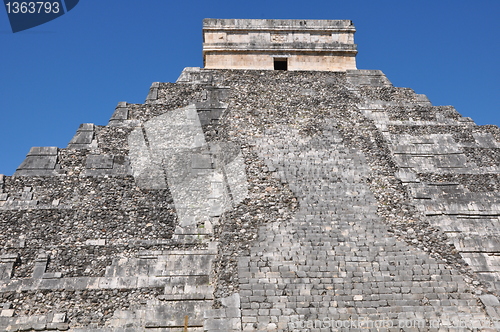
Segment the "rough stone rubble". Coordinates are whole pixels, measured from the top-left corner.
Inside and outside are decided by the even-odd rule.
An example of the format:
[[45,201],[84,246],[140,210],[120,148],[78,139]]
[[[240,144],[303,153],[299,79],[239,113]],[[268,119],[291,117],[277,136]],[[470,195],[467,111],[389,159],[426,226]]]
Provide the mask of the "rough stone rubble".
[[432,106],[426,97],[406,88],[395,88],[380,71],[304,72],[186,69],[176,83],[153,83],[144,104],[119,103],[107,126],[82,124],[66,149],[33,147],[14,176],[0,176],[0,219],[2,223],[0,269],[0,330],[13,331],[183,331],[269,331],[325,331],[327,323],[363,320],[395,325],[391,330],[398,331],[400,322],[418,322],[414,330],[456,331],[458,321],[492,328],[500,318],[498,261],[499,167],[500,130],[495,126],[478,126],[448,106]]

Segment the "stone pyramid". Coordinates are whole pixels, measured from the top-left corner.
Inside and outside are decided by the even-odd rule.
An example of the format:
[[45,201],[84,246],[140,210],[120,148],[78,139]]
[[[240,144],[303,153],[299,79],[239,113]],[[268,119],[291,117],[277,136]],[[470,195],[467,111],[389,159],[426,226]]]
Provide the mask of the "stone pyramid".
[[497,331],[500,326],[500,246],[498,242],[500,209],[500,129],[495,126],[478,126],[469,118],[462,117],[452,106],[433,106],[425,96],[392,85],[380,70],[304,71],[225,69],[204,69],[187,67],[175,83],[153,83],[143,105],[120,102],[107,125],[82,124],[66,148],[33,147],[13,176],[0,176],[0,219],[2,223],[0,267],[0,331],[18,331],[133,332],[229,331]]

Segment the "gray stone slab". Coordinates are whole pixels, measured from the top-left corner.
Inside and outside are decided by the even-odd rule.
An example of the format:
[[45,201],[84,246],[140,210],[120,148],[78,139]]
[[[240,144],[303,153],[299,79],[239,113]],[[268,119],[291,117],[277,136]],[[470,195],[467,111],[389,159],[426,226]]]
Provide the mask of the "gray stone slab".
[[430,101],[426,95],[424,94],[417,94],[416,97],[417,102],[421,104],[425,104],[430,106],[432,105]]
[[500,272],[500,257],[492,256],[487,255],[489,254],[483,253],[462,253],[461,255],[463,259],[464,259],[474,272]]
[[110,158],[105,158],[105,160],[93,160],[87,165],[89,166],[100,167],[98,168],[86,168],[82,175],[85,176],[97,177],[108,176],[121,176],[132,175],[132,170],[129,157],[125,156],[114,156],[111,161],[111,155]]
[[128,120],[129,118],[129,110],[126,102],[120,102],[115,109],[115,110],[112,116],[109,121],[108,126],[128,126],[133,125],[131,124],[136,122],[134,121]]
[[180,275],[201,276],[207,275],[208,271],[211,271],[212,262],[215,257],[212,255],[170,255],[168,261],[152,267],[150,275],[165,276],[176,276]]
[[93,140],[94,136],[94,131],[78,131],[75,135],[71,140],[68,145],[69,148],[76,144],[80,145],[85,144],[91,144]]
[[57,160],[57,155],[33,155],[29,154],[23,162],[18,169],[21,170],[53,170],[56,168]]
[[226,107],[226,105],[217,101],[208,101],[201,103],[196,103],[196,106],[201,125],[204,125],[217,123]]
[[109,321],[109,325],[113,326],[117,328],[128,326],[135,326],[143,332],[145,326],[146,330],[159,331],[173,331],[177,330],[184,325],[186,314],[188,317],[188,326],[190,332],[192,326],[197,327],[203,326],[203,312],[211,307],[211,302],[207,301],[169,301],[168,304],[162,304],[139,308],[135,310],[119,310],[115,311],[113,318]]
[[9,279],[12,277],[13,269],[13,264],[0,263],[0,280],[4,280]]
[[454,238],[455,247],[462,252],[479,252],[500,253],[500,240],[497,235],[474,236],[472,237],[466,234],[462,234],[459,236]]
[[95,125],[91,123],[85,123],[80,125],[75,135],[68,144],[68,148],[75,149],[89,149],[94,139],[95,133]]
[[207,71],[198,67],[186,67],[181,74],[175,83],[192,84],[211,84],[218,80],[212,72],[207,70]]
[[429,220],[432,225],[440,227],[444,232],[462,233],[466,233],[471,235],[483,236],[490,235],[495,236],[499,233],[498,224],[499,221],[498,218],[490,218],[486,217],[482,218],[467,219],[462,217],[460,219],[456,216],[439,216]]
[[0,313],[0,317],[13,317],[15,312],[15,310],[13,309],[2,309]]
[[124,264],[117,265],[113,266],[107,266],[105,276],[108,277],[119,277],[142,276],[148,276],[149,269],[149,265],[143,264],[145,265],[137,265],[137,261],[133,261],[128,261]]
[[95,125],[92,123],[81,123],[77,131],[94,131],[95,129]]
[[408,144],[404,145],[400,142],[396,143],[398,144],[391,147],[392,152],[396,154],[424,155],[443,155],[456,154],[460,154],[463,152],[456,146],[452,146],[433,144]]
[[202,294],[205,296],[209,296],[213,291],[213,287],[210,282],[208,275],[203,276],[180,276],[170,277],[167,284],[166,283],[165,288],[164,295],[179,295],[187,294],[192,292],[196,294]]
[[46,279],[40,278],[40,280],[37,284],[35,289],[46,290],[58,290],[62,289],[73,290],[75,290],[69,287],[68,288],[68,280],[62,279],[63,278],[58,278]]
[[212,115],[210,110],[198,110],[198,115],[202,126],[205,125],[212,123]]
[[413,172],[404,171],[400,170],[395,173],[395,176],[400,179],[403,183],[412,183],[419,182],[417,179],[417,175]]
[[200,71],[200,67],[185,67],[180,75],[176,81],[176,83],[194,83],[196,77],[199,76]]
[[394,159],[400,167],[409,167],[413,168],[417,172],[423,172],[434,171],[436,168],[436,162],[434,156],[417,156],[406,154],[398,154],[393,156]]
[[491,133],[474,133],[472,134],[477,143],[480,147],[491,148],[499,148],[500,144]]
[[220,299],[222,305],[229,308],[240,308],[241,301],[240,300],[240,296],[238,293],[234,293],[233,295],[223,298]]
[[18,260],[20,255],[16,254],[5,254],[0,257],[0,279],[10,279],[12,276],[14,265]]
[[150,102],[154,101],[158,99],[158,94],[159,82],[153,82],[151,86],[148,94],[146,100],[146,102]]
[[44,279],[60,279],[62,277],[62,273],[60,272],[53,272],[47,273],[47,272],[42,275],[43,280]]
[[58,152],[58,148],[56,147],[32,147],[29,152],[28,155],[31,156],[56,156]]
[[113,167],[114,160],[114,156],[112,155],[87,155],[86,162],[86,168],[89,169],[112,169]]
[[354,85],[359,86],[392,86],[391,82],[387,78],[382,71],[378,70],[347,70],[347,78],[348,82]]
[[63,174],[63,172],[60,172],[56,170],[52,170],[32,169],[19,169],[13,174],[16,176],[32,176],[30,177],[37,176],[55,176]]
[[23,192],[21,195],[21,200],[31,200],[33,199],[33,195],[35,195],[31,192]]
[[127,107],[117,107],[110,120],[115,121],[124,120],[128,120],[129,111]]
[[435,157],[436,165],[437,167],[442,168],[464,168],[468,166],[467,163],[467,159],[465,155],[461,154],[451,154],[447,155],[439,155]]

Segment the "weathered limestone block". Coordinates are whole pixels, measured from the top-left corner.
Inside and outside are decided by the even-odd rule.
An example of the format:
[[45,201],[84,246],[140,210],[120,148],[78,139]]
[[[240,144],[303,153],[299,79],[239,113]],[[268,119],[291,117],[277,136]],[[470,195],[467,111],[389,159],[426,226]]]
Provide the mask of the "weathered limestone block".
[[25,160],[21,164],[16,171],[14,175],[27,176],[50,176],[57,175],[61,174],[60,167],[57,163],[58,159],[58,147],[32,147]]
[[187,67],[183,69],[183,70],[175,83],[190,84],[201,84],[209,86],[211,85],[215,85],[220,82],[217,81],[217,77],[214,71],[203,69],[199,67]]
[[109,155],[88,155],[86,161],[86,168],[89,169],[112,169],[113,167],[113,157],[115,156]]
[[99,155],[89,154],[86,158],[85,166],[86,168],[82,175],[85,176],[123,176],[128,175],[132,173],[128,156]]
[[480,147],[491,148],[498,148],[500,147],[500,143],[494,138],[492,134],[488,133],[474,133],[472,134],[477,143]]
[[46,253],[42,253],[37,256],[33,270],[33,277],[34,279],[38,278],[42,278],[44,274],[45,273],[49,258],[49,255],[45,254]]
[[131,310],[116,311],[113,318],[110,321],[109,325],[116,328],[134,326],[138,328],[142,327],[147,329],[170,328],[176,328],[183,327],[185,322],[185,316],[188,316],[188,327],[195,326],[203,326],[203,317],[202,313],[210,307],[210,301],[188,301],[173,301],[168,304],[158,304],[151,307],[141,307]]
[[72,149],[89,149],[93,147],[97,147],[97,143],[95,139],[95,125],[91,123],[85,123],[80,125],[75,135],[68,144],[67,148]]
[[0,280],[10,279],[12,276],[14,265],[18,260],[20,255],[16,254],[5,254],[1,256],[0,257]]
[[147,104],[154,104],[158,98],[158,94],[159,82],[153,82],[151,86],[145,102]]
[[134,127],[140,124],[138,120],[133,120],[129,119],[129,115],[130,113],[128,105],[126,102],[119,102],[115,109],[115,111],[109,121],[108,124],[109,127]]
[[216,331],[225,331],[229,332],[234,331],[242,331],[241,316],[241,310],[240,297],[238,293],[234,293],[233,295],[220,299],[222,308],[218,309],[213,309],[205,311],[204,316],[204,327],[205,331],[215,332]]
[[347,70],[347,82],[357,87],[362,86],[369,86],[382,87],[387,86],[391,88],[392,84],[383,73],[382,71],[378,70]]

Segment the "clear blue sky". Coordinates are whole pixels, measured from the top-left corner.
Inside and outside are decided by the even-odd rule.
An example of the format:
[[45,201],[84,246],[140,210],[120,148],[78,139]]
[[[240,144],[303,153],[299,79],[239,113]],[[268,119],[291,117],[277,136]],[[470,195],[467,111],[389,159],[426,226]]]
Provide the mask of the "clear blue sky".
[[202,18],[352,19],[357,29],[355,41],[358,45],[358,69],[381,69],[396,86],[413,88],[416,92],[426,94],[435,105],[453,105],[462,115],[471,117],[479,124],[500,124],[499,100],[500,62],[500,0],[431,0],[358,1],[354,0],[301,1],[289,0],[216,1],[122,0],[82,0],[73,10],[54,21],[26,31],[12,34],[4,8],[0,8],[0,172],[10,176],[22,161],[31,146],[51,146],[66,147],[81,122],[106,125],[118,102],[143,103],[152,81],[174,82],[184,67],[202,65]]

